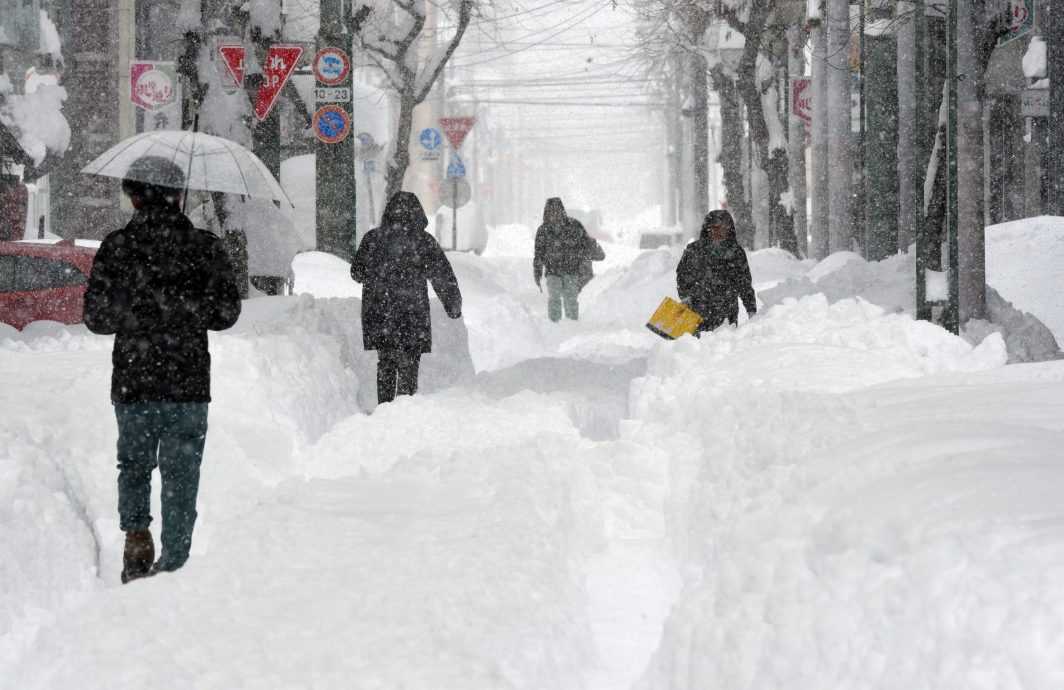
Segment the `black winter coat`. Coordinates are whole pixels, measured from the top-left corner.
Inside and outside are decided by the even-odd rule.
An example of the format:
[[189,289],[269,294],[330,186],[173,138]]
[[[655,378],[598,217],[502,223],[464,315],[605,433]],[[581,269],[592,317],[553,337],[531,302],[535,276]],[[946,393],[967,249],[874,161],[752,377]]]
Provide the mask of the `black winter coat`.
[[96,255],[84,300],[84,317],[87,327],[96,334],[115,334],[111,398],[114,403],[147,403],[166,402],[199,403],[210,401],[210,360],[207,331],[228,329],[236,322],[242,308],[231,265],[217,236],[195,228],[176,206],[153,206],[138,210],[125,228],[108,234]]
[[[604,253],[601,247],[588,233],[580,222],[566,215],[561,200],[557,198],[550,198],[547,203],[544,212],[544,222],[537,228],[533,265],[535,279],[538,281],[544,273],[549,276],[586,276],[591,273],[590,262],[604,259]],[[551,222],[550,217],[552,213],[563,219],[559,222]],[[590,278],[581,282],[586,283]]]
[[431,283],[450,318],[458,318],[461,314],[462,299],[455,275],[443,251],[436,240],[425,231],[428,222],[420,203],[412,193],[401,192],[394,195],[385,210],[380,227],[370,231],[363,237],[352,262],[351,275],[354,280],[363,284],[362,319],[364,348],[368,350],[395,349],[419,353],[431,352],[431,325],[427,281]]
[[740,298],[748,314],[753,315],[756,311],[756,301],[746,252],[737,242],[733,231],[720,247],[714,248],[708,232],[704,230],[699,238],[687,246],[676,270],[678,293],[681,299],[688,301],[692,309],[702,317],[698,332],[713,330],[726,320],[733,324],[738,321],[738,301]]

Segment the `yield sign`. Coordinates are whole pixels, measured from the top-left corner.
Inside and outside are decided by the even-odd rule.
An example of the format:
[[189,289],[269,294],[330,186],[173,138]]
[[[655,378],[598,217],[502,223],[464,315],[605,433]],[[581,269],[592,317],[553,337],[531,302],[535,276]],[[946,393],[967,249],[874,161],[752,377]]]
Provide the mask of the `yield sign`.
[[460,148],[465,138],[476,122],[476,118],[472,117],[458,117],[454,118],[440,118],[441,127],[452,149],[456,151]]
[[263,82],[259,89],[254,109],[255,115],[260,121],[265,120],[294,70],[303,52],[303,48],[299,46],[270,46],[263,71]]
[[245,56],[245,45],[220,45],[218,50],[228,70],[235,80],[238,86],[242,85],[245,68],[244,60]]

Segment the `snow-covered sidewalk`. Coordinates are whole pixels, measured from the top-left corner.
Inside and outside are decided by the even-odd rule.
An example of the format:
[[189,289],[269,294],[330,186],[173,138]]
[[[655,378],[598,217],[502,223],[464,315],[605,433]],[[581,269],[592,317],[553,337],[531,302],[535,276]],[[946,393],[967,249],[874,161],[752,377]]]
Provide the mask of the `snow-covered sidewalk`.
[[513,688],[544,690],[647,688],[1055,688],[1064,683],[1064,597],[1059,592],[1064,558],[1064,363],[1007,366],[1003,337],[992,333],[977,346],[864,299],[806,293],[806,283],[856,284],[871,271],[861,265],[796,262],[770,250],[751,257],[756,282],[777,299],[754,320],[695,340],[660,341],[641,325],[671,284],[678,252],[606,247],[609,258],[583,296],[581,322],[550,324],[524,255],[452,256],[465,297],[463,324],[438,318],[438,353],[426,359],[423,394],[376,409],[366,391],[373,361],[361,352],[357,294],[337,261],[306,254],[296,264],[297,282],[327,296],[254,299],[236,329],[212,338],[215,384],[193,557],[179,573],[119,586],[120,539],[114,507],[114,421],[106,399],[110,341],[73,326],[35,325],[24,333],[0,332],[0,653],[0,687]]

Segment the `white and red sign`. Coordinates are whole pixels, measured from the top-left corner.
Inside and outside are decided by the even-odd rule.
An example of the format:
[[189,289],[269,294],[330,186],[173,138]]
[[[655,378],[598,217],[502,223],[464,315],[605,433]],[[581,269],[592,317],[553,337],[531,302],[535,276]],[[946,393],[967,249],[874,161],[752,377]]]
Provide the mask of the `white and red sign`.
[[792,112],[795,116],[808,123],[812,122],[812,91],[810,78],[803,77],[801,78],[791,78]]
[[339,48],[333,47],[327,47],[318,51],[314,57],[312,67],[317,81],[326,86],[334,86],[343,82],[350,72],[350,60],[346,52]]
[[231,44],[233,45],[222,45],[218,46],[218,51],[229,74],[233,79],[238,87],[243,85],[243,81],[245,70],[245,45]]
[[303,53],[302,46],[270,46],[266,59],[266,63],[263,68],[263,82],[259,89],[254,108],[255,115],[260,121],[265,120],[297,65]]
[[147,111],[158,111],[174,105],[177,101],[178,83],[175,63],[168,62],[140,61],[131,63],[130,68],[130,99],[133,104]]
[[476,121],[476,117],[451,117],[449,118],[441,118],[439,121],[443,132],[453,151],[458,151]]

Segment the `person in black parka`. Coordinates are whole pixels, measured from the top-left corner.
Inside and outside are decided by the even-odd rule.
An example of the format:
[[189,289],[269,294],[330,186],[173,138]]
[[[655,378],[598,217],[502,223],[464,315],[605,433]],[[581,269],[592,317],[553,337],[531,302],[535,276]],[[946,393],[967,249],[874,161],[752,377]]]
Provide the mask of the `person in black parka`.
[[738,316],[738,300],[741,300],[749,316],[756,314],[756,301],[746,252],[737,242],[734,220],[727,210],[713,210],[705,217],[699,238],[687,246],[676,269],[677,285],[679,297],[703,318],[695,335],[718,328],[725,321],[736,324]]
[[[210,360],[207,331],[232,327],[242,310],[234,275],[220,240],[209,232],[194,228],[179,206],[185,176],[170,160],[160,157],[142,157],[131,165],[122,186],[136,209],[128,225],[107,235],[96,254],[84,300],[84,323],[94,334],[115,334],[111,394],[118,426],[118,501],[121,528],[126,534],[122,582],[158,572],[176,570],[187,561],[196,517],[196,502],[210,396]],[[153,566],[154,545],[150,531],[151,473],[158,465],[162,479],[162,553]],[[144,179],[161,179],[167,186],[144,183]]]
[[365,350],[378,350],[377,387],[378,403],[390,402],[398,395],[413,395],[417,391],[420,356],[431,351],[431,324],[427,283],[431,283],[449,318],[456,319],[461,317],[462,298],[454,272],[438,242],[425,231],[428,221],[420,202],[413,193],[399,191],[388,201],[379,227],[368,232],[362,239],[351,265],[351,277],[364,285],[362,304],[363,343]]
[[563,314],[569,319],[577,320],[579,316],[578,294],[592,276],[591,262],[605,259],[603,249],[588,233],[579,221],[568,216],[560,198],[552,197],[545,202],[543,222],[536,231],[533,262],[534,280],[537,287],[541,286],[542,275],[546,275],[548,298],[548,316],[551,321],[559,321]]

